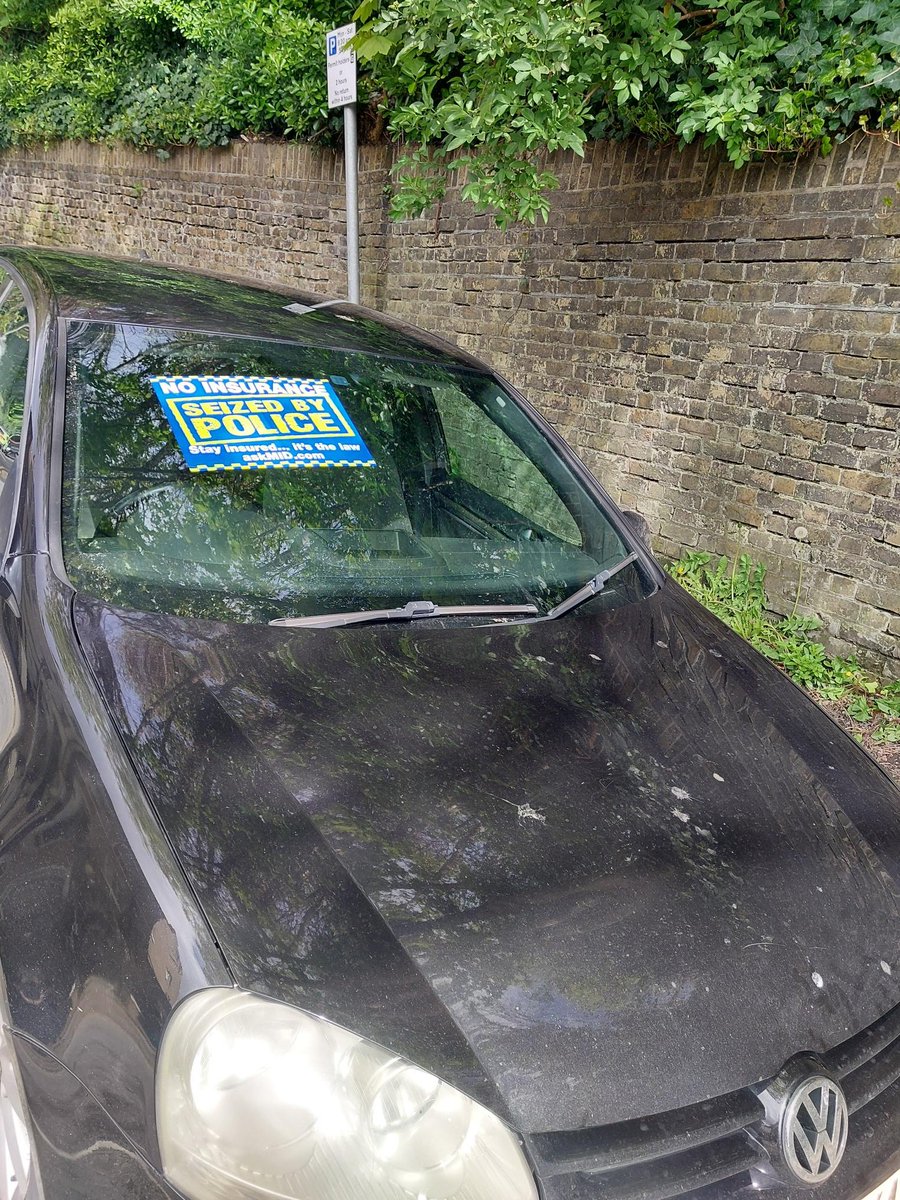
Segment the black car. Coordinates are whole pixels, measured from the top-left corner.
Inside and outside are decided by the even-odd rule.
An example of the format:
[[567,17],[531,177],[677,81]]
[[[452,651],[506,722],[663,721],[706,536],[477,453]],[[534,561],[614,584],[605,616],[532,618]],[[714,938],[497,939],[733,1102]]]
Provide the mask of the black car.
[[18,248],[0,255],[0,441],[2,445],[0,624],[0,1200],[238,1200],[656,1200],[744,1195],[862,1197],[900,1167],[900,796],[885,774],[801,692],[661,573],[639,534],[556,435],[508,384],[459,349],[362,308],[159,268]]

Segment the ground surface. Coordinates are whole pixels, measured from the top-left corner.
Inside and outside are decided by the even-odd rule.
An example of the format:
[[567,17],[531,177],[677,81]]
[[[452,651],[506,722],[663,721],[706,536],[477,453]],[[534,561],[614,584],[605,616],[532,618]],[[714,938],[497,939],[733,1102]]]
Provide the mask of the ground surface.
[[876,745],[866,731],[866,727],[848,716],[845,703],[820,701],[821,705],[839,724],[864,745],[866,749],[900,788],[900,743]]

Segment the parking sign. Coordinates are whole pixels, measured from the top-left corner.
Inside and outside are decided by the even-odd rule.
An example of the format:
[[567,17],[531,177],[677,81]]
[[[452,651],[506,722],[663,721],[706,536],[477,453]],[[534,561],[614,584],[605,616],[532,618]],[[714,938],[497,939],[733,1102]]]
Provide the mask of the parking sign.
[[343,107],[355,103],[357,98],[356,75],[356,59],[355,52],[345,49],[346,43],[355,35],[356,27],[354,22],[333,30],[326,34],[326,59],[329,108]]

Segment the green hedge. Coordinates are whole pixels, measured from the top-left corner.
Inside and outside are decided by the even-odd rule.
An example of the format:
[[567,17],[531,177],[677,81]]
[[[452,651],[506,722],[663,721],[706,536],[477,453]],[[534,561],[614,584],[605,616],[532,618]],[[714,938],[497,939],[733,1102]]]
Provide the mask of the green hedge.
[[[415,215],[444,194],[450,166],[467,170],[466,196],[476,207],[493,210],[500,222],[545,216],[554,179],[540,164],[543,149],[582,150],[586,140],[639,134],[653,139],[718,144],[738,167],[753,158],[823,149],[854,131],[890,135],[900,129],[900,0],[553,0],[365,0],[358,12],[362,95],[386,123],[389,134],[413,147],[398,165],[394,215]],[[339,122],[326,108],[323,40],[326,29],[353,18],[354,3],[284,0],[0,0],[0,145],[65,138],[123,141],[144,148],[221,144],[242,133],[332,140]]]
[[279,0],[0,0],[0,145],[67,138],[121,141],[143,148],[168,148],[177,144],[224,145],[233,135],[248,133],[311,137],[332,136],[337,121],[327,111],[324,75],[324,32],[333,22],[351,19],[353,4],[292,3]]

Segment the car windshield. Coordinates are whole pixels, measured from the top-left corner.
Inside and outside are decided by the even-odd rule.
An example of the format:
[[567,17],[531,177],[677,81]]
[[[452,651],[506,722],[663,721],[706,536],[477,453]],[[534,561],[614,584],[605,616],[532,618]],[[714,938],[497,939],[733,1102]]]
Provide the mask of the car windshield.
[[[522,407],[490,376],[446,360],[422,362],[276,341],[145,326],[78,322],[69,325],[62,532],[65,564],[74,587],[126,608],[249,622],[405,605],[415,599],[442,605],[535,604],[542,613],[629,552],[601,508]],[[636,566],[620,572],[591,605],[613,605],[640,598],[646,586]]]

